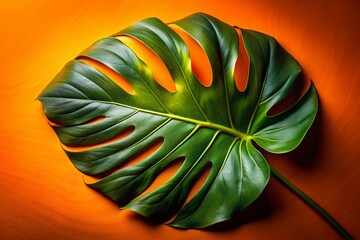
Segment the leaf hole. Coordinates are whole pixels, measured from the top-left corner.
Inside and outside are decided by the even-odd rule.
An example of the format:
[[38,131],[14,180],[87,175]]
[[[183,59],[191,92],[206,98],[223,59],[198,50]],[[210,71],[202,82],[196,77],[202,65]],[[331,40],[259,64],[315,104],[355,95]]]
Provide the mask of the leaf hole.
[[211,161],[210,163],[209,161],[203,168],[197,177],[192,185],[191,191],[189,193],[184,203],[184,205],[188,203],[200,190],[201,188],[204,184],[208,177],[209,176],[212,165]]
[[121,35],[115,37],[126,45],[146,64],[149,68],[154,78],[157,83],[168,91],[174,93],[177,89],[175,84],[165,64],[156,53],[152,51],[149,47],[142,42],[137,39],[130,36],[125,35]]
[[90,121],[85,122],[84,124],[88,125],[93,124],[99,123],[100,122],[104,120],[105,118],[105,116],[98,116],[94,118],[89,120]]
[[239,42],[238,55],[235,66],[235,84],[238,91],[242,92],[246,89],[248,81],[250,64],[250,60],[247,51],[246,51],[241,31],[240,29],[236,27],[236,32],[237,30]]
[[190,54],[192,71],[197,79],[203,86],[207,87],[211,86],[212,82],[212,68],[208,57],[206,53],[199,43],[184,30],[178,26],[174,24],[169,24],[168,26],[180,36],[186,44]]
[[123,164],[107,171],[103,172],[103,173],[91,176],[86,175],[85,180],[86,183],[89,184],[93,183],[114,173],[122,169],[135,165],[140,162],[144,160],[155,152],[160,148],[164,141],[163,138],[159,138],[154,141],[150,144],[144,149],[130,158]]
[[[183,206],[187,204],[200,190],[206,181],[209,175],[211,170],[212,164],[211,162],[208,162],[203,168],[200,172],[197,177],[192,184],[191,189],[183,204]],[[173,217],[166,222],[171,222],[175,219],[176,215],[176,213]]]
[[288,95],[287,95],[281,100],[273,106],[271,107],[267,113],[267,116],[272,116],[276,115],[285,111],[295,104],[301,97],[303,95],[310,84],[310,81],[305,81],[304,78],[303,73],[296,78],[295,83],[292,89]]
[[133,95],[135,92],[130,83],[125,79],[117,72],[108,66],[98,61],[85,56],[80,56],[76,59],[96,69],[105,75],[115,83],[122,89],[128,93],[129,94]]
[[[63,144],[62,145],[63,148],[68,151],[73,152],[80,152],[89,150],[93,149],[106,145],[108,145],[121,140],[125,138],[131,134],[135,129],[135,127],[134,126],[130,126],[126,128],[118,133],[107,140],[103,142],[97,144],[93,144],[84,146],[67,146]],[[97,121],[96,118],[95,121]]]
[[152,191],[160,187],[171,179],[179,169],[183,163],[185,159],[185,157],[179,157],[179,158],[172,160],[172,162],[167,165],[162,171],[155,179],[152,183],[143,193],[138,196],[138,198],[143,196]]
[[144,160],[150,156],[158,150],[162,145],[164,141],[164,139],[163,138],[159,138],[155,140],[145,148],[138,153],[133,156],[124,164],[123,164],[122,168],[128,167],[136,164]]

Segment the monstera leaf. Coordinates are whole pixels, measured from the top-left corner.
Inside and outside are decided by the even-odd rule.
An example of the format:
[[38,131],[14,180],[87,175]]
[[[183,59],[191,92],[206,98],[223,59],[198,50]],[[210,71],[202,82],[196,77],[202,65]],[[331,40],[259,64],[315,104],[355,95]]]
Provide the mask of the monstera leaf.
[[[211,84],[206,85],[199,81],[191,66],[191,55],[185,41],[173,28],[155,18],[143,20],[112,36],[100,40],[86,50],[76,59],[69,62],[39,96],[45,112],[71,161],[84,174],[101,177],[99,181],[88,185],[117,203],[122,209],[129,209],[156,221],[165,222],[174,217],[168,224],[180,228],[202,228],[228,219],[251,204],[263,191],[270,177],[269,165],[261,154],[254,146],[254,142],[263,149],[272,153],[285,153],[297,147],[314,120],[317,109],[317,93],[312,84],[301,98],[288,109],[274,115],[268,115],[269,110],[289,94],[302,70],[298,63],[271,37],[254,31],[234,28],[206,14],[196,14],[173,23],[201,46],[211,66],[212,76]],[[171,90],[165,88],[155,79],[149,66],[126,44],[117,36],[127,36],[140,42],[154,53],[165,65],[173,81],[175,88]],[[234,75],[236,63],[240,52],[244,50],[249,62],[247,85],[243,90],[237,86]],[[139,197],[166,167],[179,160],[184,161],[175,174],[162,186]],[[110,76],[92,65],[85,58],[101,64],[123,78],[132,87],[128,91],[112,81]],[[186,199],[195,181],[209,166],[210,171],[200,190],[184,205]],[[150,146],[160,142],[161,146],[142,161],[129,166],[124,165]],[[130,129],[132,133],[120,139],[115,139],[118,134]],[[94,147],[72,149],[83,146]]]

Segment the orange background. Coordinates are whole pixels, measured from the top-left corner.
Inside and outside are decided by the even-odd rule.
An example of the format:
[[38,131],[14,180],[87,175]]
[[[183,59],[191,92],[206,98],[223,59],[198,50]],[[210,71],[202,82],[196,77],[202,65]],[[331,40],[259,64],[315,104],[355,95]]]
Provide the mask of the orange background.
[[110,35],[144,18],[155,16],[167,23],[200,11],[212,15],[232,25],[253,29],[272,35],[297,59],[304,68],[306,75],[314,81],[320,97],[320,111],[314,126],[303,144],[293,153],[277,156],[268,155],[269,162],[326,209],[355,237],[360,238],[359,210],[360,144],[359,118],[360,106],[360,32],[360,8],[357,0],[347,1],[286,1],[198,1],[194,0],[174,1],[121,1],[117,0],[87,1],[58,0],[16,1],[1,0],[0,5],[0,160],[0,238],[5,239],[253,239],[340,239],[336,232],[314,212],[273,178],[262,196],[246,217],[238,217],[233,221],[215,229],[203,231],[174,229],[166,226],[153,224],[128,211],[119,211],[116,206],[92,190],[84,186],[81,173],[74,168],[62,150],[55,134],[47,124],[40,103],[35,100],[40,92],[62,67],[65,63],[73,58],[97,39]]

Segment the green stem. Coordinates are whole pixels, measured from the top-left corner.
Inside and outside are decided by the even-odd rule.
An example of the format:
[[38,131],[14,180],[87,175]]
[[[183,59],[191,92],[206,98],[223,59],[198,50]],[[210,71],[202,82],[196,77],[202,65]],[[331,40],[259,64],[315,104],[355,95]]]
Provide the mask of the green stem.
[[283,176],[275,169],[271,166],[270,167],[271,171],[273,176],[274,176],[283,184],[306,203],[311,207],[327,221],[344,239],[353,239],[353,238],[336,220],[319,205],[312,199],[302,191]]

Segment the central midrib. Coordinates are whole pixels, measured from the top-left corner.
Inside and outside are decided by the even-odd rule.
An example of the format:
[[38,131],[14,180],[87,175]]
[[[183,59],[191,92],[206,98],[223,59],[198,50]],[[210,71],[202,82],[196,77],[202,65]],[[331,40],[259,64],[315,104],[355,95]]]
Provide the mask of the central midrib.
[[187,122],[193,123],[201,127],[205,127],[210,128],[221,131],[240,138],[243,139],[248,139],[251,137],[235,129],[231,128],[218,124],[211,122],[209,122],[201,121],[189,118],[176,115],[172,114],[163,114],[165,115],[160,114],[158,115],[165,116],[171,118],[176,119]]
[[143,109],[134,107],[114,102],[110,102],[113,104],[128,108],[130,108],[146,113],[167,117],[173,119],[181,120],[182,121],[191,123],[196,124],[196,125],[201,127],[205,127],[221,131],[222,132],[227,133],[236,137],[246,140],[251,139],[251,136],[241,132],[233,128],[228,127],[215,123],[208,121],[203,121],[190,118],[177,115],[169,113],[164,113]]

